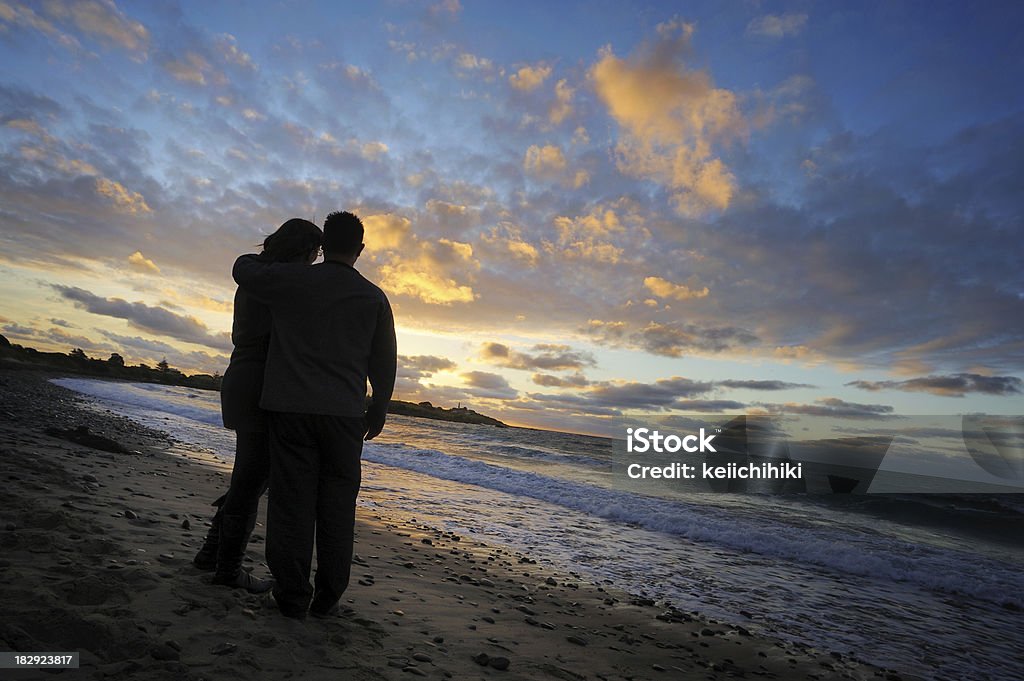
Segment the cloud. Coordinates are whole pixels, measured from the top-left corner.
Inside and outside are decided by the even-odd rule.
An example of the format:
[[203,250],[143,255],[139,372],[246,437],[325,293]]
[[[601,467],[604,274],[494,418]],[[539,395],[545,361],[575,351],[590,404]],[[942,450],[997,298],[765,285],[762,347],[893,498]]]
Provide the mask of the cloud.
[[128,263],[134,268],[140,271],[150,273],[160,274],[161,272],[160,268],[150,259],[146,258],[140,251],[135,251],[128,259]]
[[114,352],[118,349],[107,343],[99,342],[94,339],[85,336],[72,334],[60,328],[51,328],[45,331],[38,332],[37,336],[59,346],[83,349],[88,355],[102,357],[106,353]]
[[567,161],[560,147],[553,145],[531,145],[526,152],[523,163],[524,170],[538,176],[560,175],[567,167]]
[[698,215],[710,209],[722,210],[729,206],[736,189],[735,176],[713,152],[714,144],[731,142],[745,136],[747,127],[739,110],[738,99],[731,91],[715,87],[708,72],[686,69],[683,60],[689,53],[694,26],[675,20],[658,26],[657,38],[627,60],[617,57],[609,46],[601,50],[599,59],[589,72],[600,99],[623,132],[616,146],[619,170],[628,175],[656,181],[668,189],[676,210],[682,215]]
[[807,23],[808,15],[800,13],[787,13],[780,15],[763,15],[750,21],[746,30],[747,34],[763,36],[774,38],[780,38],[799,34],[803,31]]
[[436,18],[444,17],[453,18],[458,16],[461,12],[462,6],[459,0],[442,0],[439,2],[431,5],[428,9],[430,16]]
[[536,266],[539,256],[539,251],[535,246],[522,238],[521,230],[515,227],[505,226],[504,229],[494,228],[480,237],[484,246],[492,247],[499,252],[499,260],[510,258],[523,262],[531,266]]
[[545,242],[546,249],[563,257],[576,258],[611,264],[617,264],[625,249],[615,242],[627,233],[618,213],[613,209],[596,206],[586,215],[572,217],[556,216],[553,222],[558,235],[557,243]]
[[378,268],[382,287],[391,293],[411,296],[429,304],[442,305],[472,302],[477,297],[471,286],[459,283],[447,273],[464,265],[479,267],[472,255],[472,248],[469,244],[441,239],[436,242],[418,242],[419,253],[411,258],[399,258]]
[[552,73],[552,68],[544,64],[539,64],[535,66],[528,65],[521,68],[515,73],[509,76],[509,82],[515,89],[526,92],[534,90],[541,86]]
[[19,2],[0,3],[0,21],[5,23],[34,29],[46,35],[66,48],[78,49],[79,45],[77,39],[63,33],[51,22],[38,14],[31,8]]
[[765,404],[761,405],[773,413],[795,414],[841,418],[860,419],[895,418],[893,407],[887,405],[854,403],[845,401],[838,398],[824,398],[815,400],[815,404],[806,404],[788,403],[780,405],[776,404]]
[[728,411],[737,411],[745,409],[745,403],[730,400],[704,400],[688,399],[686,400],[678,400],[672,404],[672,408],[677,409],[694,412],[711,413],[718,413]]
[[10,84],[0,84],[0,112],[0,121],[9,121],[17,119],[54,118],[65,112],[63,106],[50,97]]
[[[250,54],[241,49],[235,36],[228,33],[212,35],[197,31],[184,33],[187,37],[184,44],[168,48],[159,54],[156,60],[166,72],[179,82],[204,87],[216,88],[218,101],[225,106],[236,103],[247,120],[263,120],[267,117],[257,109],[267,106],[264,101],[257,105],[257,99],[243,86],[256,82],[252,79],[258,71],[257,65]],[[182,106],[192,106],[192,100],[186,100]]]
[[558,394],[528,393],[529,402],[525,402],[518,405],[524,408],[541,409],[547,412],[558,413],[563,420],[565,414],[572,415],[583,414],[589,416],[605,417],[622,416],[622,410],[612,407],[598,405],[585,396],[577,394]]
[[42,14],[38,13],[26,4],[14,1],[0,3],[0,22],[33,29],[43,34],[56,44],[78,55],[96,56],[85,52],[79,39],[67,31],[75,31],[92,38],[106,46],[123,49],[130,53],[133,59],[140,62],[146,59],[150,41],[149,31],[140,23],[130,18],[121,11],[112,0],[77,0],[70,2],[49,0],[41,4]]
[[6,127],[20,131],[43,140],[52,139],[37,121],[25,118],[9,118],[3,123]]
[[114,344],[114,346],[105,345],[108,351],[116,351],[122,354],[129,363],[146,363],[153,365],[165,358],[171,366],[190,372],[199,371],[212,374],[223,373],[229,362],[229,356],[224,354],[212,354],[201,351],[184,352],[169,344],[155,339],[122,335],[101,329],[99,333]]
[[96,193],[111,200],[118,210],[131,214],[148,213],[152,212],[141,193],[130,191],[120,183],[100,176],[95,181]]
[[581,373],[577,372],[567,377],[562,377],[550,374],[536,373],[531,377],[532,382],[538,385],[549,387],[572,388],[579,388],[588,386],[591,382]]
[[453,361],[447,358],[429,355],[421,355],[413,356],[399,355],[399,369],[405,376],[428,377],[440,371],[450,371],[457,368],[457,364]]
[[720,353],[740,347],[754,345],[759,339],[753,333],[740,327],[728,326],[707,326],[673,321],[666,323],[650,321],[636,330],[627,322],[592,319],[581,331],[588,333],[599,342],[615,346],[637,347],[653,354],[671,357],[680,357],[687,353]]
[[977,393],[1003,396],[1023,393],[1024,381],[1014,376],[989,376],[970,373],[959,373],[945,376],[936,375],[899,381],[873,381],[859,380],[846,383],[846,385],[872,391],[892,389],[910,392],[924,392],[946,397],[964,397],[968,393]]
[[515,399],[519,393],[509,385],[506,378],[498,374],[480,371],[462,372],[461,377],[470,388],[466,391],[477,397],[496,399]]
[[11,322],[6,324],[2,327],[4,332],[9,335],[13,336],[30,338],[36,336],[36,329],[13,322]]
[[627,382],[619,382],[596,384],[585,394],[585,399],[592,404],[619,409],[646,409],[658,411],[674,408],[678,402],[687,400],[695,396],[709,392],[714,388],[713,383],[708,381],[698,381],[681,377],[674,377],[665,379],[659,379],[653,383]]
[[551,180],[558,180],[567,186],[578,188],[590,181],[590,173],[582,168],[574,171],[569,170],[568,162],[560,146],[547,144],[542,146],[532,145],[528,148],[524,156],[523,167],[526,172],[536,177]]
[[[822,120],[832,107],[826,94],[822,92],[817,83],[811,76],[804,74],[796,74],[787,78],[778,85],[765,93],[757,93],[763,100],[760,104],[761,109],[756,115],[756,125],[763,128],[776,121],[784,121],[796,126],[809,126]],[[813,159],[807,158],[801,162],[801,168],[807,177],[816,177],[819,168]]]
[[649,276],[644,279],[644,286],[655,295],[662,298],[672,298],[678,300],[686,300],[696,298],[703,298],[708,296],[710,290],[706,286],[699,289],[692,289],[684,285],[674,283],[659,277]]
[[574,350],[569,345],[555,344],[537,344],[532,347],[532,353],[517,351],[504,344],[493,342],[486,342],[481,346],[480,356],[483,361],[510,368],[525,370],[544,370],[553,371],[576,370],[595,365],[596,361],[590,353]]
[[573,112],[572,101],[576,90],[570,86],[566,79],[561,79],[556,83],[555,90],[555,99],[549,108],[548,114],[550,122],[556,125],[560,124],[570,116]]
[[453,62],[458,72],[463,74],[474,73],[478,73],[488,80],[493,78],[496,68],[492,60],[488,58],[479,56],[466,52],[461,52],[455,58]]
[[729,380],[715,381],[716,386],[720,386],[733,389],[740,389],[770,391],[774,391],[787,390],[799,388],[813,388],[813,385],[798,383],[794,383],[777,380]]
[[140,23],[130,18],[121,11],[112,0],[77,0],[69,3],[52,1],[44,3],[45,12],[53,18],[72,25],[79,30],[96,38],[102,43],[115,46],[144,57],[150,41],[149,31]]
[[470,286],[459,284],[454,280],[434,272],[422,270],[416,262],[401,262],[395,265],[382,266],[379,270],[382,277],[382,285],[394,294],[413,296],[429,304],[444,305],[471,302],[477,297]]
[[426,387],[421,383],[422,379],[429,378],[439,371],[454,371],[457,367],[456,363],[446,358],[429,355],[420,355],[414,356],[398,355],[398,376],[396,384],[396,389],[403,399],[421,399],[426,393],[431,395],[435,392],[433,387]]
[[169,59],[163,63],[164,69],[173,77],[179,81],[204,86],[208,84],[207,75],[211,76],[215,83],[222,84],[226,82],[226,77],[215,71],[211,65],[202,55],[191,51],[185,53],[181,59]]
[[367,248],[370,253],[399,249],[409,241],[411,222],[408,218],[393,214],[372,214],[361,218],[365,228],[364,239]]
[[225,33],[217,37],[214,44],[221,57],[225,62],[230,63],[249,71],[256,71],[256,65],[249,54],[238,48],[235,36]]
[[61,285],[53,285],[54,289],[77,307],[95,314],[113,317],[127,320],[129,324],[143,330],[175,338],[182,341],[230,351],[232,347],[229,334],[223,333],[214,335],[203,322],[194,317],[175,314],[161,307],[153,307],[140,302],[131,303],[119,298],[103,298],[81,288]]
[[388,152],[388,147],[385,143],[378,141],[371,141],[363,144],[360,150],[362,156],[368,160],[377,160]]
[[167,306],[180,308],[184,306],[216,312],[232,314],[234,306],[233,300],[213,298],[205,294],[191,291],[183,287],[174,288],[168,287],[162,287],[156,291],[166,298],[159,304]]

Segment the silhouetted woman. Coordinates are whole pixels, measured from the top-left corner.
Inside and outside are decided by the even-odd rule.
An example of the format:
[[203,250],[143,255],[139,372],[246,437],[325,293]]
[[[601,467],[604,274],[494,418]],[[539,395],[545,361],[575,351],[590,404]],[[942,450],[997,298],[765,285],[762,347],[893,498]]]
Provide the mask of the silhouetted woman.
[[[202,547],[192,562],[201,569],[216,571],[212,583],[261,593],[271,588],[272,582],[254,577],[242,568],[246,547],[256,521],[259,499],[266,488],[269,469],[268,439],[265,413],[259,407],[271,327],[270,313],[266,306],[254,300],[239,288],[235,293],[232,338],[234,347],[221,387],[222,416],[225,427],[236,431],[236,450],[229,491],[214,504],[220,506]],[[318,256],[322,240],[322,230],[309,221],[293,217],[264,239],[261,257],[276,262],[302,262],[311,264]]]

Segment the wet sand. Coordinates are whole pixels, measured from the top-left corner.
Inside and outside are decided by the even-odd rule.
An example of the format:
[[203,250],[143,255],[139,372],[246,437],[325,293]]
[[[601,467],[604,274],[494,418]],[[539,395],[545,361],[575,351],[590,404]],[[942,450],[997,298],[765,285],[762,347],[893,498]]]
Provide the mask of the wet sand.
[[[535,563],[538,558],[416,523],[405,513],[358,509],[354,578],[343,602],[352,611],[335,619],[296,621],[280,616],[269,598],[210,584],[210,576],[190,564],[207,530],[212,501],[226,488],[227,475],[211,456],[185,450],[166,436],[110,414],[98,414],[80,406],[76,394],[46,382],[47,373],[0,369],[0,474],[4,495],[0,513],[0,650],[27,652],[80,652],[80,670],[1,670],[2,678],[191,679],[565,679],[897,679],[901,676],[840,655],[759,636],[740,626],[718,623],[693,612],[676,611]],[[263,555],[264,501],[245,565],[266,577]],[[74,442],[62,436],[81,427],[122,446],[122,453],[95,448],[104,441]]]

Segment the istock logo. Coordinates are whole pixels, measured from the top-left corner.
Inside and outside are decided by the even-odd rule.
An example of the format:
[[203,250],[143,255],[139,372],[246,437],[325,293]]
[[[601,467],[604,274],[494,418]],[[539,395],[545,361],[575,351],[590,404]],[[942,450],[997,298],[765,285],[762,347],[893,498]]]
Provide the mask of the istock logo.
[[676,453],[681,450],[689,453],[704,452],[718,453],[711,443],[718,433],[706,435],[705,429],[701,428],[698,435],[691,434],[683,437],[673,434],[664,436],[657,430],[652,431],[647,428],[627,428],[627,453],[644,453],[650,451],[658,453]]

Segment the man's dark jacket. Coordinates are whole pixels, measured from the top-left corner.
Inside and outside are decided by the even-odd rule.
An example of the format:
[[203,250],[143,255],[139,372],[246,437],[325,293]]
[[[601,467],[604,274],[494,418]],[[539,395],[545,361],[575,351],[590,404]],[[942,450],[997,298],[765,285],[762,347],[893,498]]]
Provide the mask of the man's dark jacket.
[[268,262],[255,255],[242,255],[235,263],[232,274],[237,284],[254,298],[267,304],[271,310],[272,330],[260,407],[270,411],[360,417],[364,415],[367,378],[372,386],[374,407],[386,411],[394,387],[396,371],[396,341],[393,315],[386,295],[349,265],[330,261],[314,265]]

